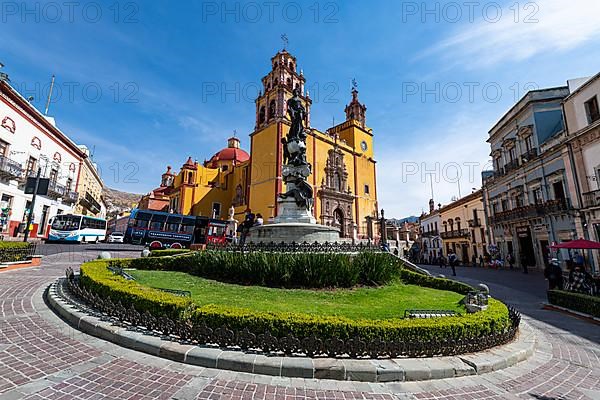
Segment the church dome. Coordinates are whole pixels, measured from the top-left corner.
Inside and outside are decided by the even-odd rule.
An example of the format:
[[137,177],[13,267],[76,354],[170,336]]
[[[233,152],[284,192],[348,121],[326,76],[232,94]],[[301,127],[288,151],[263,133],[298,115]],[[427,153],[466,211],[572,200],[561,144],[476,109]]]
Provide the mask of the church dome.
[[206,164],[207,167],[212,168],[218,168],[220,162],[227,161],[231,161],[235,164],[247,161],[250,159],[250,155],[247,152],[240,148],[240,142],[238,138],[233,137],[228,139],[228,147],[221,150],[212,156],[210,160]]

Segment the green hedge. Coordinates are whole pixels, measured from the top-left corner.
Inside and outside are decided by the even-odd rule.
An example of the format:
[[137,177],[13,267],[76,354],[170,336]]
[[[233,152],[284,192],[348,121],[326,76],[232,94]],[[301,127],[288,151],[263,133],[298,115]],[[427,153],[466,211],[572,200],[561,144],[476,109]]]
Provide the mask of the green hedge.
[[358,285],[379,285],[387,283],[400,275],[402,261],[386,253],[364,252],[356,254],[298,253],[253,252],[245,253],[207,250],[171,258],[144,258],[121,261],[122,266],[145,270],[160,270],[184,272],[210,279],[241,284],[273,287],[298,288],[352,287]]
[[178,255],[188,253],[192,250],[186,249],[165,249],[163,250],[152,250],[150,254],[150,257],[160,257]]
[[595,317],[600,317],[600,297],[592,296],[584,294],[559,290],[549,290],[547,293],[548,299],[551,304],[567,308],[594,316]]
[[0,262],[8,262],[25,261],[30,254],[31,256],[31,249],[35,246],[30,243],[23,242],[1,241],[0,244]]
[[134,281],[127,281],[120,276],[114,274],[107,269],[108,261],[86,262],[81,268],[82,284],[94,292],[127,305],[132,305],[140,312],[148,311],[156,315],[164,313],[173,318],[188,318],[197,323],[205,323],[213,329],[226,325],[235,330],[247,328],[257,335],[269,330],[275,337],[283,337],[291,333],[299,337],[307,337],[313,334],[322,339],[327,339],[334,336],[345,339],[359,335],[365,339],[380,338],[386,340],[440,340],[453,338],[476,337],[508,329],[510,325],[507,306],[498,301],[490,299],[488,310],[477,313],[460,316],[428,319],[355,320],[333,316],[327,317],[295,313],[258,312],[240,307],[230,307],[213,305],[199,306],[193,304],[190,300],[139,285]]
[[461,282],[443,278],[437,278],[417,273],[406,269],[401,269],[400,276],[403,282],[420,286],[443,290],[447,290],[466,295],[469,291],[474,291],[475,289],[469,285]]
[[0,241],[0,250],[5,249],[17,249],[28,248],[32,247],[32,244],[20,241]]

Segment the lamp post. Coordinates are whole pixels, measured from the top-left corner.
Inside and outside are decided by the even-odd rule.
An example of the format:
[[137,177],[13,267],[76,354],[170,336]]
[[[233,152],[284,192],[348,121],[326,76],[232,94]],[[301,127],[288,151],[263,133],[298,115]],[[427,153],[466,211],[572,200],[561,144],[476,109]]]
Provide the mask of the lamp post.
[[386,226],[386,222],[384,214],[384,209],[381,209],[380,227],[381,229],[381,244],[383,248],[387,245],[387,239]]

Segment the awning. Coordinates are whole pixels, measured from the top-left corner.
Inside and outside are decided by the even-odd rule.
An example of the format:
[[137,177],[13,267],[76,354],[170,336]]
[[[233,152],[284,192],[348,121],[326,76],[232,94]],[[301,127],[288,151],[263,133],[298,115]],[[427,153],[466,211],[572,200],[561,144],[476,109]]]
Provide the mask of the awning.
[[600,242],[591,241],[589,240],[580,239],[566,242],[550,246],[551,248],[558,249],[600,249]]

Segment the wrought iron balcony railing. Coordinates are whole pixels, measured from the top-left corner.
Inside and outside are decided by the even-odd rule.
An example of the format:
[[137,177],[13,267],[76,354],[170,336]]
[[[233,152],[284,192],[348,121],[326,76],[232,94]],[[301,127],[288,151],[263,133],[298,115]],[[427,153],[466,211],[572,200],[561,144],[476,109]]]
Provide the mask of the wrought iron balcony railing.
[[556,199],[535,204],[524,206],[501,212],[498,212],[490,218],[491,223],[494,224],[519,220],[540,217],[551,213],[564,212],[572,208],[568,199]]
[[446,232],[442,232],[441,235],[442,239],[466,238],[470,236],[469,230],[467,229],[462,229],[458,230],[454,230]]
[[600,190],[597,190],[589,192],[583,194],[583,200],[585,208],[590,207],[595,207],[600,206]]
[[10,179],[14,179],[18,178],[22,176],[24,171],[21,164],[9,158],[4,156],[0,156],[0,176],[4,178]]
[[504,168],[505,173],[508,173],[519,168],[519,163],[518,159],[514,159],[505,165]]

